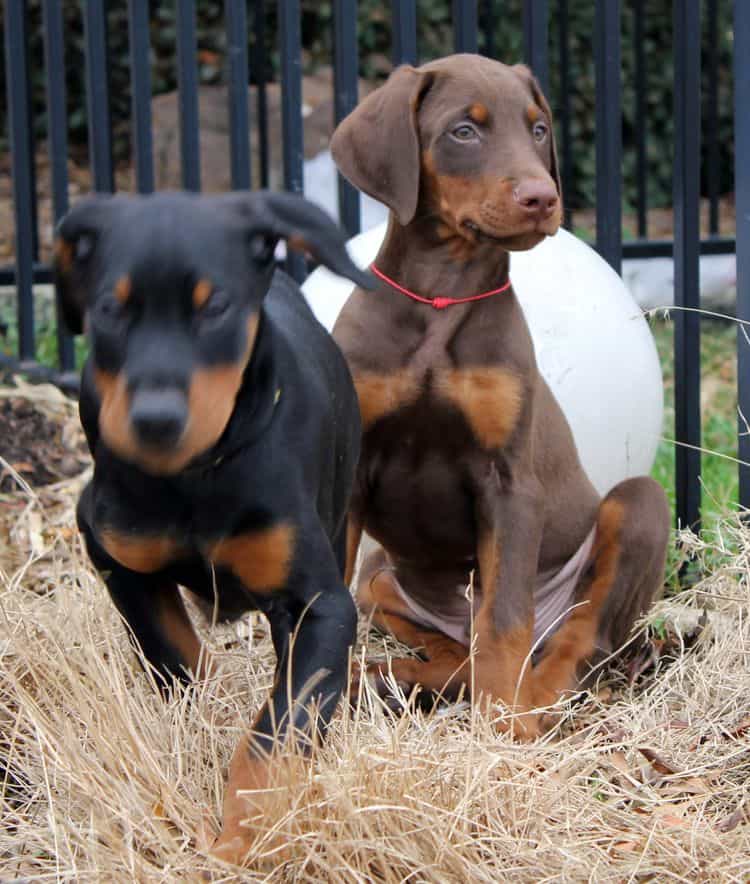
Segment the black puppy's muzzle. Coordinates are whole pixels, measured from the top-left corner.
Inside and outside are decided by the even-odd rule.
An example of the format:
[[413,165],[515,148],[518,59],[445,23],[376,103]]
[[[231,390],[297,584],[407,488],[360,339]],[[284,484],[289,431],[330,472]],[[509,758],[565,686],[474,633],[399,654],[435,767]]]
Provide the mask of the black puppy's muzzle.
[[133,394],[130,409],[130,420],[133,432],[139,443],[147,447],[169,449],[177,445],[186,427],[188,418],[188,403],[185,394],[178,390],[142,390]]

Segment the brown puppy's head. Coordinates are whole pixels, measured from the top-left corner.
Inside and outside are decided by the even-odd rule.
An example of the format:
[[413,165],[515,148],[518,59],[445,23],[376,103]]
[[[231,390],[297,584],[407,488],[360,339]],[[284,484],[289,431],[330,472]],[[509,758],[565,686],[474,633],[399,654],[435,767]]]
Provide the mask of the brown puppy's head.
[[476,55],[462,54],[440,59],[418,68],[399,67],[384,85],[370,95],[336,128],[331,145],[333,156],[342,173],[358,188],[388,205],[403,226],[415,219],[434,218],[440,239],[455,241],[468,256],[478,244],[493,243],[506,250],[527,250],[558,230],[562,214],[561,189],[550,108],[530,70],[523,65],[509,66]]
[[294,195],[257,192],[213,197],[184,194],[157,194],[146,197],[95,197],[77,204],[59,224],[55,266],[58,295],[67,325],[77,334],[85,324],[91,347],[92,376],[100,398],[99,432],[108,449],[154,474],[174,474],[216,444],[230,419],[255,345],[262,305],[275,269],[274,248],[281,237],[291,246],[311,251],[329,268],[367,287],[370,279],[349,260],[342,231],[319,208]]

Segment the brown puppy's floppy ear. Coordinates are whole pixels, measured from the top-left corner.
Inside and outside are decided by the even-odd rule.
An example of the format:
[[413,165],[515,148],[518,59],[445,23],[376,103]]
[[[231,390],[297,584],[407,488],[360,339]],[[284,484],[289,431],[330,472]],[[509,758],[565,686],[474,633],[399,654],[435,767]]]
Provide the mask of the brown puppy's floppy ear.
[[422,71],[409,66],[403,66],[396,69],[384,84],[365,98],[336,128],[330,144],[332,156],[340,171],[355,187],[387,205],[395,214],[402,225],[408,224],[414,216],[418,204],[421,162],[417,115],[422,99],[434,81],[435,73]]
[[534,100],[544,112],[550,122],[551,148],[551,167],[550,172],[555,182],[560,200],[562,204],[562,187],[554,131],[554,121],[550,106],[538,82],[529,68],[522,64],[516,64],[512,68],[530,89]]
[[86,286],[89,263],[94,251],[98,237],[110,214],[113,200],[110,196],[101,195],[82,200],[61,219],[57,227],[55,243],[53,268],[56,292],[61,314],[71,334],[80,334],[83,330],[83,318],[86,307]]
[[370,274],[361,270],[354,264],[346,250],[346,236],[328,215],[315,204],[295,194],[258,191],[259,192],[236,193],[216,198],[219,205],[226,207],[238,215],[247,226],[248,239],[257,259],[270,261],[273,256],[273,248],[279,239],[285,239],[289,248],[309,252],[321,263],[337,274],[348,278],[364,289],[373,289],[376,283]]

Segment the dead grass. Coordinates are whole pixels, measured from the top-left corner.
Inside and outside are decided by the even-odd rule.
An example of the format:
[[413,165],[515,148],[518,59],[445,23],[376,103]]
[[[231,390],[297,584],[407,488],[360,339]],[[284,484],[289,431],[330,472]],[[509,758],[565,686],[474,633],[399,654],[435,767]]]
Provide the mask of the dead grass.
[[[312,772],[279,794],[278,815],[266,824],[285,834],[283,850],[272,837],[260,843],[242,880],[377,881],[748,881],[750,865],[750,531],[728,522],[710,552],[715,572],[688,593],[659,605],[648,619],[659,629],[673,622],[685,633],[705,609],[709,621],[697,643],[635,688],[613,676],[566,717],[560,729],[532,746],[517,745],[494,733],[486,715],[463,706],[450,707],[433,716],[411,711],[395,721],[367,694],[353,716],[340,711]],[[199,880],[205,871],[218,880],[237,880],[234,873],[205,857],[206,829],[217,822],[225,769],[240,733],[264,698],[271,680],[273,657],[266,629],[259,620],[210,633],[211,648],[222,660],[220,681],[199,684],[164,703],[139,665],[104,589],[89,567],[74,527],[73,511],[81,478],[35,491],[28,488],[0,497],[0,757],[8,755],[0,830],[0,880],[147,881]],[[694,537],[684,539],[699,557],[710,551]],[[369,637],[368,653],[383,654],[384,643]]]

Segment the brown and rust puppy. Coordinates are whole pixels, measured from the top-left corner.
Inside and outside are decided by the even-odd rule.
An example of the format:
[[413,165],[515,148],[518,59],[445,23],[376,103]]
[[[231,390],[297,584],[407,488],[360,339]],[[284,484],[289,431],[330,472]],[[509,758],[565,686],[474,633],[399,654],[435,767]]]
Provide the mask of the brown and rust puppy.
[[[384,281],[375,294],[355,289],[333,331],[348,360],[358,393],[363,424],[362,451],[352,500],[348,544],[348,577],[363,528],[382,545],[364,561],[356,591],[360,607],[376,624],[422,652],[423,659],[394,660],[392,673],[402,683],[452,693],[470,680],[467,654],[473,621],[476,644],[473,678],[476,691],[513,709],[518,715],[517,733],[530,738],[538,732],[540,718],[529,710],[549,705],[579,684],[591,662],[618,647],[661,587],[670,518],[663,490],[648,477],[624,480],[601,501],[581,466],[567,421],[538,370],[527,325],[513,290],[441,309],[414,300]],[[557,231],[561,218],[561,190],[549,107],[530,71],[471,55],[455,55],[416,68],[402,67],[359,105],[334,133],[332,153],[341,171],[354,185],[391,207],[388,233],[374,266],[400,287],[423,297],[467,298],[502,287],[508,280],[510,251],[529,249]],[[474,572],[474,610],[464,592]]]
[[255,825],[284,769],[267,763],[268,753],[291,733],[305,744],[325,729],[347,680],[348,651],[355,634],[356,610],[343,580],[348,502],[361,438],[357,399],[342,353],[312,314],[292,279],[275,270],[274,247],[280,238],[307,248],[333,270],[367,286],[368,278],[349,261],[339,229],[315,206],[289,194],[255,193],[209,198],[183,194],[90,199],[78,205],[61,222],[57,247],[57,284],[67,322],[75,333],[85,325],[92,352],[82,376],[80,414],[94,460],[94,473],[79,502],[78,519],[91,559],[104,578],[110,594],[163,687],[207,672],[207,660],[177,588],[188,587],[227,620],[254,608],[266,614],[278,659],[273,693],[233,755],[225,797],[222,832],[214,848],[219,857],[240,862],[264,824]]

